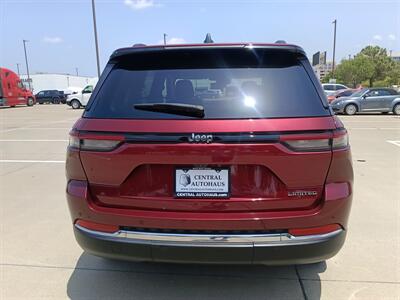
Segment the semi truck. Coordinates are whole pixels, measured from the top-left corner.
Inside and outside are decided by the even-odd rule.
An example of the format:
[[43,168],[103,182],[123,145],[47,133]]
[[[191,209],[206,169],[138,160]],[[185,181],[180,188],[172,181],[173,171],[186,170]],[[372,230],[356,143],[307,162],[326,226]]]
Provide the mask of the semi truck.
[[18,75],[14,72],[6,68],[0,68],[0,106],[9,106],[14,107],[17,105],[22,105],[33,106],[36,102],[35,97],[32,92],[24,86],[21,80]]

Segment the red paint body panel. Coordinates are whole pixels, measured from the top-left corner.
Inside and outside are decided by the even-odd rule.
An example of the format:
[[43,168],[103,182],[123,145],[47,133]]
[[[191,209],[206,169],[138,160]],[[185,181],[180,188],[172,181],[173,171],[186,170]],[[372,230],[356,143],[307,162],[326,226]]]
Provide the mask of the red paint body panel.
[[[315,227],[336,223],[346,228],[352,195],[352,179],[351,158],[349,149],[321,152],[293,152],[280,143],[246,144],[135,144],[124,143],[112,152],[100,152],[80,151],[79,155],[82,165],[76,159],[76,153],[68,155],[67,176],[73,185],[84,185],[86,193],[80,197],[73,193],[66,193],[73,220],[80,218],[106,224],[146,228],[224,230],[264,230]],[[332,117],[317,118],[237,120],[118,120],[81,119],[74,125],[74,130],[94,133],[79,133],[83,137],[103,136],[108,133],[139,133],[242,132],[245,127],[247,132],[289,132],[281,135],[281,139],[325,138],[333,136],[327,133],[288,134],[298,131],[334,130],[338,122]],[[227,166],[231,168],[232,197],[228,199],[174,199],[173,194],[173,167],[182,165]],[[318,195],[305,197],[288,197],[288,191],[309,190],[316,191]],[[335,183],[326,189],[325,183]]]
[[0,68],[0,106],[10,106],[23,105],[27,105],[28,98],[32,98],[34,102],[36,101],[34,95],[30,90],[20,87],[21,83],[21,80],[17,74],[10,70],[5,68]]
[[85,193],[86,182],[73,181],[69,184],[75,185],[74,191],[79,190],[83,192],[81,198],[74,194],[66,193],[72,219],[74,222],[78,219],[85,219],[98,223],[143,228],[202,230],[276,230],[296,228],[316,227],[336,223],[346,228],[351,205],[351,199],[352,195],[332,201],[321,201],[321,204],[311,209],[288,211],[283,211],[261,212],[256,213],[252,212],[229,213],[223,212],[214,213],[149,211],[140,210],[105,207],[100,206],[94,203],[89,193]]

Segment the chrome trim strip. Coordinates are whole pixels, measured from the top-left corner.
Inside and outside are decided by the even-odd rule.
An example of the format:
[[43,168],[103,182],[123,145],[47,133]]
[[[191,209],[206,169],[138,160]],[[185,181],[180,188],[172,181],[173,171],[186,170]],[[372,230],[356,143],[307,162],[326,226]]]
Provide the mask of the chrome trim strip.
[[75,227],[82,232],[95,238],[103,239],[107,240],[133,243],[157,245],[184,246],[204,246],[209,247],[216,246],[245,246],[249,247],[266,246],[278,246],[315,243],[324,241],[338,235],[344,231],[341,229],[325,234],[301,236],[293,236],[287,233],[277,234],[251,234],[247,235],[241,234],[235,235],[213,234],[186,234],[164,233],[143,232],[120,230],[114,233],[108,233],[91,230],[75,224]]

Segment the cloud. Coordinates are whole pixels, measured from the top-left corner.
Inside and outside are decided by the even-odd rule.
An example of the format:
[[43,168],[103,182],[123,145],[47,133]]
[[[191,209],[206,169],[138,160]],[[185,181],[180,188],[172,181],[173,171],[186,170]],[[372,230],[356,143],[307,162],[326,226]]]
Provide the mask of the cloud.
[[389,34],[388,37],[388,39],[392,41],[396,40],[396,36],[393,34]]
[[[167,44],[182,44],[186,43],[186,40],[183,38],[177,37],[173,37],[169,39],[167,39]],[[159,39],[158,44],[163,44],[164,42],[164,40],[160,40]]]
[[62,38],[57,36],[55,37],[49,37],[47,36],[42,39],[43,42],[48,43],[55,44],[64,42]]
[[156,6],[153,0],[124,0],[124,4],[134,10],[140,10]]
[[373,36],[373,39],[376,40],[381,41],[382,40],[382,36],[377,34]]

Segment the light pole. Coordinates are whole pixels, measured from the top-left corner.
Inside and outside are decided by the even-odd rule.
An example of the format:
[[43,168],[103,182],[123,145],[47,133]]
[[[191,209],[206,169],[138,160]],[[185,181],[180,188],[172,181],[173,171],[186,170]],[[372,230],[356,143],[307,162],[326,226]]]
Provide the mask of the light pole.
[[92,0],[92,6],[93,22],[94,28],[95,44],[96,52],[97,68],[97,72],[99,78],[100,76],[100,70],[99,53],[98,43],[97,30],[96,19],[95,8],[95,4],[94,0]]
[[29,89],[30,91],[31,89],[30,77],[29,70],[28,61],[26,49],[26,43],[29,41],[24,39],[23,42],[25,57],[26,65],[27,73],[27,77]]
[[166,39],[167,35],[165,32],[163,35],[164,43],[165,46],[167,43]]
[[75,70],[76,72],[76,76],[80,76],[78,74],[78,68],[76,66]]
[[334,74],[335,68],[335,59],[336,43],[336,33],[337,21],[336,19],[332,22],[334,25],[334,32],[333,49],[333,53],[332,70],[332,74]]
[[16,63],[17,67],[17,73],[19,77],[20,75],[20,71],[19,67],[20,63]]

